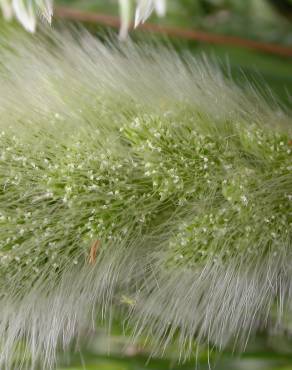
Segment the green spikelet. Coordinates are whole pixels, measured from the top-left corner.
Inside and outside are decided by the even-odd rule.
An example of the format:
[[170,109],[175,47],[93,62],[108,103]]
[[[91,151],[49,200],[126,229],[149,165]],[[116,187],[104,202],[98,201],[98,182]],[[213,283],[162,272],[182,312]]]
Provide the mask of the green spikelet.
[[222,349],[231,341],[244,345],[250,334],[262,327],[270,327],[270,314],[276,312],[276,324],[281,326],[283,315],[291,310],[292,163],[291,118],[274,103],[268,103],[251,89],[242,90],[226,79],[217,67],[186,54],[182,59],[172,50],[147,46],[103,44],[83,31],[64,31],[31,37],[11,32],[1,38],[0,97],[0,335],[3,340],[0,356],[1,365],[9,367],[13,360],[13,348],[23,339],[34,367],[39,359],[45,369],[54,367],[56,347],[66,345],[92,323],[92,315],[98,319],[107,318],[112,310],[125,313],[125,301],[130,310],[127,314],[134,338],[146,335],[154,349],[162,350],[175,340],[185,358],[193,353],[193,343],[211,343]]

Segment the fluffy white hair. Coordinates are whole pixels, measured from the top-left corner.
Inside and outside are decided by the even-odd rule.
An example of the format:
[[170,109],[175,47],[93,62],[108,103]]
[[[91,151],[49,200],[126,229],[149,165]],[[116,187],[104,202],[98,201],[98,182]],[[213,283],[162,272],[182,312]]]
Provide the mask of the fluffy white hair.
[[[9,30],[1,36],[0,97],[0,130],[4,134],[0,166],[1,187],[0,198],[1,221],[0,225],[1,257],[0,307],[1,369],[13,366],[15,346],[23,339],[32,369],[40,359],[43,369],[54,368],[56,348],[66,346],[87,328],[94,325],[96,318],[110,320],[112,307],[119,310],[121,294],[126,294],[134,303],[129,308],[129,324],[136,339],[145,334],[155,349],[163,350],[171,341],[178,341],[183,356],[188,356],[193,349],[194,337],[198,343],[209,342],[223,349],[232,339],[244,345],[252,332],[267,326],[274,311],[276,324],[281,323],[284,312],[291,309],[291,229],[286,228],[287,219],[267,220],[282,224],[284,229],[276,241],[267,234],[258,236],[258,242],[245,252],[229,250],[233,236],[245,221],[237,217],[232,224],[233,228],[226,238],[213,242],[213,256],[200,260],[193,266],[179,264],[169,268],[167,262],[171,253],[168,242],[182,225],[191,223],[194,215],[199,214],[202,203],[189,200],[169,216],[165,217],[170,203],[154,189],[148,198],[142,191],[139,198],[131,198],[131,192],[147,189],[149,174],[141,175],[134,166],[145,164],[145,171],[156,152],[148,141],[136,148],[141,157],[131,157],[128,140],[139,140],[135,130],[122,138],[116,133],[128,128],[127,123],[135,107],[145,117],[173,118],[174,140],[184,145],[188,156],[192,159],[193,148],[188,140],[193,133],[182,128],[184,121],[187,127],[198,128],[209,137],[226,132],[226,137],[240,137],[247,152],[236,152],[239,169],[248,153],[257,153],[261,150],[251,138],[252,133],[241,137],[241,127],[262,127],[285,137],[290,135],[289,117],[275,104],[267,103],[252,88],[248,92],[240,89],[204,58],[196,58],[187,52],[183,58],[169,48],[133,45],[130,41],[122,46],[109,42],[105,44],[83,31],[56,31],[31,37]],[[46,168],[37,162],[42,153],[65,162],[68,155],[67,135],[76,136],[76,149],[80,141],[93,151],[103,150],[101,163],[112,156],[133,163],[133,183],[124,189],[127,196],[118,208],[120,217],[113,220],[127,236],[118,241],[108,238],[93,264],[88,264],[88,244],[72,236],[76,230],[68,227],[73,217],[84,223],[90,222],[89,205],[99,195],[81,194],[82,206],[63,210],[61,203],[53,203],[42,184],[47,181]],[[291,202],[292,182],[291,169],[286,175],[277,175],[262,184],[265,193],[258,189],[254,196],[265,200],[260,204],[264,215],[274,211],[272,207],[282,196],[287,198],[286,216],[291,218]],[[23,239],[12,252],[17,254],[7,265],[6,236],[10,229],[23,236],[22,224],[14,226],[14,218],[26,199],[33,199],[26,212],[35,212],[36,218],[29,223],[29,245]],[[29,262],[12,271],[21,258],[36,257],[46,260],[39,245],[48,246],[53,234],[60,242],[59,258],[64,260],[63,268],[50,275],[53,267],[45,262],[32,270]],[[8,148],[16,139],[28,143],[30,163],[35,156],[35,163],[23,170],[20,165],[25,162],[21,154]],[[77,156],[74,171],[68,170],[78,184],[85,175],[78,161],[82,152],[74,149]],[[143,212],[153,216],[159,211],[159,218],[152,229],[142,228]],[[206,189],[204,207],[216,207],[215,188]],[[189,194],[199,183],[200,179],[191,174],[184,180]],[[31,233],[38,233],[38,226],[46,219],[47,226],[48,237],[40,233],[36,241]],[[234,129],[239,125],[239,131],[228,131],[222,122],[231,122]],[[155,123],[150,132],[153,137],[161,138]],[[267,154],[258,166],[267,167],[270,159]],[[279,144],[279,154],[283,148],[283,159],[290,146]],[[141,213],[134,229],[134,208]],[[174,184],[179,181],[171,168],[169,172]],[[177,159],[184,156],[183,147],[179,147]],[[133,130],[140,124],[130,119]],[[44,177],[35,174],[35,166]],[[260,249],[265,243],[270,248]],[[17,368],[25,365],[18,361]],[[73,192],[67,189],[68,197]],[[21,181],[27,179],[25,187]]]

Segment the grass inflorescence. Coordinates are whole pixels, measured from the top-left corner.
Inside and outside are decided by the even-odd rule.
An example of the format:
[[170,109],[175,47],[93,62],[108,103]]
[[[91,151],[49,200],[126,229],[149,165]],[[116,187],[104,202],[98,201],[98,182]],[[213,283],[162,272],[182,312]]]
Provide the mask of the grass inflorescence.
[[121,46],[109,41],[104,44],[83,31],[64,31],[31,36],[10,32],[1,38],[0,95],[0,309],[1,363],[8,366],[13,360],[13,348],[23,339],[33,365],[41,357],[45,368],[53,367],[57,345],[66,346],[96,319],[111,319],[112,309],[123,312],[135,338],[147,337],[154,350],[162,350],[175,340],[185,358],[194,352],[194,343],[209,343],[221,349],[232,341],[244,345],[251,332],[270,325],[269,315],[276,310],[277,326],[281,325],[284,313],[291,309],[292,151],[290,115],[274,102],[266,101],[252,88],[241,89],[223,75],[217,66],[187,53],[182,57],[169,48],[150,45],[135,45],[129,41]]

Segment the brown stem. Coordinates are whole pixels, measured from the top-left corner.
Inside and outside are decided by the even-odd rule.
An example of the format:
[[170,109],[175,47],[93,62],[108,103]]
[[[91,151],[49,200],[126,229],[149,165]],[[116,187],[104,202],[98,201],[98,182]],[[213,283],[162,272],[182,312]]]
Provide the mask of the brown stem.
[[96,261],[97,255],[98,250],[100,246],[100,240],[95,240],[91,245],[89,254],[89,258],[88,260],[89,264],[94,265]]
[[[292,57],[292,47],[275,44],[256,41],[239,37],[216,34],[202,31],[198,31],[174,27],[162,26],[150,23],[146,23],[140,25],[137,29],[178,37],[188,40],[193,40],[215,44],[228,45],[250,49],[286,57]],[[120,22],[119,17],[104,14],[88,12],[66,7],[56,7],[55,14],[58,18],[68,19],[77,21],[93,23],[98,23],[107,26],[118,28],[120,27]],[[133,29],[133,24],[131,24],[129,29]]]

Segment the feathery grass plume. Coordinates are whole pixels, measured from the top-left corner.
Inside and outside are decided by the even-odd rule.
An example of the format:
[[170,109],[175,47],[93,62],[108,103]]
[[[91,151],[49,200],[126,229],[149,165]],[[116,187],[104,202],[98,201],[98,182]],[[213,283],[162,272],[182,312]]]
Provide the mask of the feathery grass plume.
[[126,315],[135,338],[146,335],[154,349],[163,350],[170,342],[177,342],[183,356],[190,356],[195,341],[223,348],[232,340],[244,344],[251,332],[269,326],[270,314],[281,325],[284,313],[291,311],[292,274],[291,267],[292,184],[291,117],[275,103],[267,102],[252,89],[242,90],[224,76],[220,69],[203,58],[196,58],[187,53],[182,57],[169,48],[146,45],[102,43],[84,31],[53,31],[32,36],[10,30],[1,35],[0,46],[0,283],[0,366],[10,368],[20,342],[33,368],[40,360],[44,369],[54,368],[56,348],[66,346],[98,319],[111,320],[112,312],[125,312],[123,296],[132,302]]

